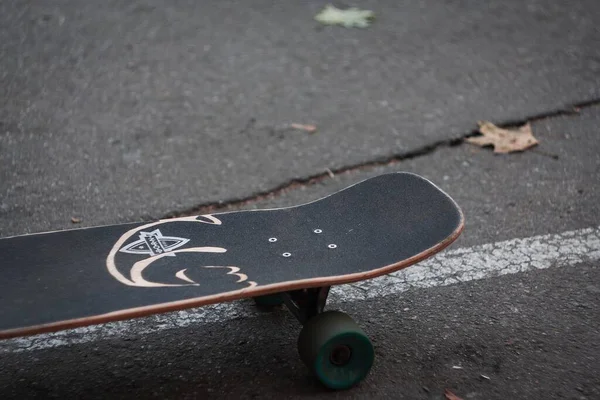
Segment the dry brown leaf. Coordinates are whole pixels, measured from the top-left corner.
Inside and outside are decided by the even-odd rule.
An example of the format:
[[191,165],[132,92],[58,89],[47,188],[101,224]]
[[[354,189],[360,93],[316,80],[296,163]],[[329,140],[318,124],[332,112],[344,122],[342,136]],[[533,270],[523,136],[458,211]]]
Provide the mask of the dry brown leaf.
[[446,400],[461,400],[463,399],[457,396],[452,392],[448,389],[445,389],[444,393]]
[[494,153],[502,153],[502,154],[514,152],[523,151],[538,144],[538,140],[533,136],[530,124],[528,123],[514,130],[500,128],[489,122],[488,121],[479,122],[479,132],[484,136],[480,136],[466,139],[467,142],[481,146],[493,145],[494,149]]
[[305,124],[291,123],[289,126],[294,129],[303,130],[307,132],[311,133],[315,132],[317,128],[316,127],[315,125]]

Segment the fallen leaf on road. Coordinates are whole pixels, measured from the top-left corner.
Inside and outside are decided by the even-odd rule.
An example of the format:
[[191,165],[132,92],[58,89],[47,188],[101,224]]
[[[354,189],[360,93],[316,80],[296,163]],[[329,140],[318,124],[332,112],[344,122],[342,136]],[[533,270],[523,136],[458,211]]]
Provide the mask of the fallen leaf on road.
[[528,123],[514,130],[500,128],[489,122],[488,121],[479,122],[479,131],[483,136],[474,137],[465,139],[468,142],[480,146],[494,145],[494,153],[502,153],[502,154],[514,152],[523,151],[538,144],[538,140],[533,136],[530,124]]
[[294,129],[303,130],[310,133],[314,133],[316,130],[317,129],[315,125],[293,123],[292,122],[289,126]]
[[81,223],[82,221],[82,219],[81,218],[73,217],[71,218],[71,222],[75,224],[76,223]]
[[444,394],[446,400],[461,400],[463,399],[457,396],[452,392],[448,389],[445,389]]
[[327,25],[341,25],[347,28],[353,27],[364,28],[368,27],[370,25],[370,21],[374,19],[374,13],[369,10],[362,10],[354,7],[346,9],[339,9],[331,5],[327,5],[320,13],[315,16],[315,20]]

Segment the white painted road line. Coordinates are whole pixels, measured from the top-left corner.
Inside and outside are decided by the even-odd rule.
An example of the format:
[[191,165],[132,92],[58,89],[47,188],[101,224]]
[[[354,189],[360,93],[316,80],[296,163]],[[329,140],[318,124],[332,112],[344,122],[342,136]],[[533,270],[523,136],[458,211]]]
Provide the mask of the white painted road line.
[[[595,227],[567,232],[516,239],[446,251],[416,265],[389,275],[349,285],[334,287],[331,292],[329,304],[333,305],[346,302],[351,302],[401,293],[410,289],[435,287],[527,271],[555,267],[570,267],[582,262],[592,262],[600,259],[600,227]],[[73,344],[78,344],[100,340],[134,335],[138,336],[158,332],[163,330],[199,324],[226,321],[231,319],[257,317],[261,314],[249,302],[233,302],[149,317],[141,319],[118,322],[23,338],[0,341],[0,353],[38,350]]]

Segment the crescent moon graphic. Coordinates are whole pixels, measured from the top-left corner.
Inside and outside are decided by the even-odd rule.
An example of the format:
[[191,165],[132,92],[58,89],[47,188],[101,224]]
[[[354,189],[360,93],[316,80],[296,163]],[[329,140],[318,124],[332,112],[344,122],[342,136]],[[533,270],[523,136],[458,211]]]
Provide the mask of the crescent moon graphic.
[[177,250],[146,258],[135,263],[131,269],[131,280],[127,280],[127,284],[131,286],[144,287],[172,287],[196,285],[195,281],[190,284],[188,279],[188,283],[180,284],[171,284],[152,282],[145,279],[142,275],[143,271],[152,263],[162,258],[173,254],[174,253],[191,253],[195,252],[204,253],[222,253],[226,252],[226,249],[217,247],[201,247],[197,248],[193,248]]
[[133,228],[122,235],[112,248],[106,260],[106,266],[109,273],[120,282],[129,286],[153,287],[176,286],[183,286],[196,284],[183,279],[189,283],[181,284],[164,284],[148,281],[143,278],[141,274],[144,269],[153,262],[165,256],[171,256],[179,252],[198,252],[221,253],[226,252],[226,249],[218,247],[201,247],[171,251],[163,254],[153,256],[135,263],[130,272],[131,276],[130,279],[124,275],[118,269],[115,262],[115,258],[117,253],[132,236],[141,231],[162,224],[172,222],[195,222],[216,225],[221,225],[222,223],[219,219],[211,215],[204,215],[200,216],[196,216],[177,218],[157,221]]

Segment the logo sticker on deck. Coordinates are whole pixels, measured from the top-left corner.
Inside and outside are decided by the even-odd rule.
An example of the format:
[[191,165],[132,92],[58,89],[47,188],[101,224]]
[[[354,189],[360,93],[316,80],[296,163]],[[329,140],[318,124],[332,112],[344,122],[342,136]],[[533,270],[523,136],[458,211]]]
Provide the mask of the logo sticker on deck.
[[119,250],[122,252],[136,254],[147,254],[151,256],[167,253],[186,244],[190,239],[168,236],[163,236],[159,229],[157,229],[150,232],[140,232],[138,240]]
[[[169,282],[150,281],[145,275],[146,270],[151,267],[160,267],[160,260],[167,256],[174,257],[178,254],[185,254],[189,257],[184,261],[190,263],[189,255],[207,253],[226,253],[227,249],[215,246],[194,244],[192,239],[198,239],[163,235],[159,227],[163,228],[163,232],[168,232],[171,224],[191,223],[200,226],[205,224],[217,227],[223,225],[219,219],[211,215],[203,215],[201,216],[185,217],[154,222],[134,228],[124,233],[115,243],[106,260],[106,266],[110,274],[117,280],[125,285],[139,287],[166,287],[197,286],[201,284],[188,276],[188,272],[196,268],[216,270],[223,270],[222,276],[233,276],[238,279],[233,283],[243,285],[242,289],[258,285],[255,281],[249,280],[248,276],[240,271],[239,267],[227,265],[203,265],[195,262],[190,265],[181,265],[181,269],[174,274],[176,280],[168,279]],[[131,254],[138,257],[119,255],[123,253]]]

